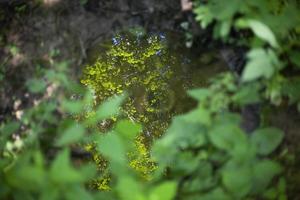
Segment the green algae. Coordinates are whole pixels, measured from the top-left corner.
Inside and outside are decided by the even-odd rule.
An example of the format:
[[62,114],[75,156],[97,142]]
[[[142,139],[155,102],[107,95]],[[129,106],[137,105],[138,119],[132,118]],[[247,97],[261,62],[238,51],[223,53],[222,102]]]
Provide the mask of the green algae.
[[[155,163],[152,159],[148,147],[154,139],[161,136],[168,127],[173,116],[183,113],[195,106],[195,102],[187,96],[186,91],[191,88],[200,87],[205,85],[210,77],[223,70],[224,63],[217,60],[217,55],[213,52],[207,52],[199,56],[192,51],[178,44],[184,44],[179,39],[176,34],[170,33],[148,34],[140,30],[136,31],[122,32],[114,36],[112,40],[106,41],[96,45],[88,52],[88,63],[84,68],[81,83],[93,89],[95,97],[95,105],[99,104],[111,96],[122,93],[126,91],[129,95],[122,108],[123,115],[119,118],[126,118],[132,121],[139,123],[143,126],[143,134],[136,138],[135,143],[135,149],[128,153],[129,166],[139,173],[143,179],[149,180],[156,167]],[[97,164],[102,176],[93,182],[94,187],[103,190],[109,190],[110,175],[106,173],[107,163],[103,157],[91,150],[94,156],[94,160]],[[103,131],[112,125],[116,119],[114,118],[99,124],[98,128]],[[92,144],[85,147],[88,149],[94,149]],[[86,117],[94,114],[91,111]]]
[[97,104],[111,96],[125,91],[129,92],[130,96],[123,106],[124,117],[128,118],[143,125],[145,136],[153,138],[161,136],[168,126],[173,115],[182,113],[194,106],[194,102],[186,96],[186,90],[205,85],[209,77],[222,70],[223,63],[215,62],[216,57],[214,52],[208,52],[200,56],[192,55],[191,50],[178,45],[179,41],[178,37],[172,33],[146,34],[142,31],[134,32],[122,32],[113,37],[111,41],[107,41],[97,45],[89,51],[89,64],[85,66],[81,83],[94,89]]

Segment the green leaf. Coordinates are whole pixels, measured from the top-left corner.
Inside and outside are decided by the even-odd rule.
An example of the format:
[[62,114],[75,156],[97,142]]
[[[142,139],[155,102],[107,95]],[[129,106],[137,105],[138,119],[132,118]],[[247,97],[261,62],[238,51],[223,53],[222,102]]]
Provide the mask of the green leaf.
[[215,18],[216,18],[221,21],[231,19],[239,10],[243,5],[242,1],[238,0],[231,0],[230,2],[230,6],[229,6],[227,1],[213,1],[213,3],[209,3],[208,6],[210,9]]
[[3,147],[4,149],[5,144],[7,141],[7,140],[11,134],[12,134],[19,129],[20,125],[20,123],[16,122],[10,122],[8,123],[3,125],[3,123],[0,127],[0,151]]
[[225,192],[223,188],[217,187],[219,188],[214,189],[210,192],[206,193],[203,195],[198,196],[194,199],[197,200],[199,199],[204,200],[232,200],[232,198],[233,197],[229,196],[228,192]]
[[263,49],[254,49],[249,52],[247,56],[249,60],[246,65],[242,75],[242,80],[246,82],[248,81],[252,81],[259,78],[264,77],[268,79],[273,75],[279,63],[274,63],[274,52],[270,51],[267,51]]
[[252,184],[252,176],[251,169],[250,167],[246,167],[240,166],[233,169],[227,169],[222,171],[222,180],[225,187],[237,197],[241,198],[242,197],[246,196],[250,191]]
[[14,187],[20,189],[24,191],[29,190],[39,189],[43,187],[45,183],[46,179],[46,174],[41,156],[42,155],[38,152],[34,155],[27,153],[24,154],[19,156],[18,160],[13,167],[8,169],[7,173],[5,174],[6,176],[7,184],[12,187]]
[[146,199],[143,194],[143,190],[141,186],[136,180],[129,176],[125,175],[126,176],[121,176],[119,182],[118,180],[117,189],[118,193],[121,200],[128,200],[129,196],[131,200],[146,200]]
[[206,109],[202,107],[199,107],[189,112],[182,117],[188,122],[193,122],[200,123],[204,125],[208,125],[208,127],[211,123],[211,113]]
[[95,116],[92,117],[88,119],[87,123],[90,124],[94,124],[100,120],[106,119],[117,115],[119,113],[121,105],[127,96],[128,95],[124,94],[122,95],[114,96],[110,98],[103,103],[97,108]]
[[195,19],[200,22],[202,28],[205,28],[213,21],[214,17],[213,15],[207,6],[200,6],[195,9],[194,10],[195,15],[196,13],[196,17]]
[[[183,115],[178,117],[173,120],[171,125],[167,131],[166,133],[167,137],[163,138],[164,142],[168,142],[169,148],[168,146],[169,150],[171,147],[178,148],[197,147],[201,146],[206,143],[206,139],[204,133],[203,126],[197,123],[191,123],[186,120],[185,115]],[[162,158],[166,160],[166,157]]]
[[101,119],[105,119],[116,115],[119,113],[119,108],[125,99],[127,95],[118,95],[120,96],[115,96],[110,98],[102,104],[99,107],[96,112],[97,118]]
[[188,91],[188,95],[195,99],[199,101],[205,100],[207,98],[211,95],[211,90],[204,88],[199,88],[201,89],[196,89],[190,90]]
[[93,198],[90,192],[88,192],[85,188],[80,186],[81,185],[74,185],[76,186],[68,187],[68,189],[64,191],[64,196],[66,200],[93,200]]
[[81,113],[84,107],[84,104],[82,102],[78,101],[74,101],[64,100],[62,103],[62,108],[68,112],[70,113],[79,114]]
[[101,139],[98,146],[99,151],[106,157],[110,160],[117,163],[124,164],[126,160],[125,155],[125,148],[121,139],[113,132],[114,133],[109,133],[102,138]]
[[257,151],[258,154],[263,155],[267,155],[273,152],[279,145],[282,141],[284,136],[284,133],[280,130],[276,128],[263,128],[254,132],[251,137],[251,143],[256,147]]
[[67,183],[79,183],[83,181],[84,181],[84,177],[77,171],[71,166],[69,151],[68,149],[64,149],[62,152],[57,155],[51,166],[50,171],[50,176],[52,181],[56,183],[66,184]]
[[278,191],[282,194],[284,195],[285,193],[286,195],[287,185],[285,178],[281,177],[279,180],[278,184],[277,188],[278,186]]
[[231,20],[227,20],[229,21],[224,21],[221,23],[220,30],[220,34],[221,38],[223,38],[227,37],[230,32],[231,26]]
[[95,163],[89,163],[91,164],[86,164],[81,167],[80,168],[79,170],[82,175],[86,181],[89,181],[94,178],[97,172],[97,165],[96,167]]
[[280,47],[279,46],[277,42],[276,38],[272,31],[268,26],[261,22],[256,20],[248,20],[248,24],[249,26],[252,30],[256,36],[263,40],[267,42],[272,46],[276,48]]
[[254,165],[253,174],[253,186],[252,191],[257,194],[262,192],[266,190],[268,185],[269,185],[273,178],[281,172],[281,168],[279,164],[273,161],[269,160],[263,160],[261,161],[260,161]]
[[274,200],[272,199],[278,199],[276,198],[278,195],[278,193],[276,188],[272,187],[272,188],[267,189],[269,190],[264,191],[263,196],[265,199],[270,199]]
[[121,136],[125,138],[125,140],[130,141],[132,141],[136,136],[136,135],[142,131],[142,126],[140,124],[132,122],[128,120],[121,120],[120,122],[119,120],[116,126],[115,131],[116,131],[121,134]]
[[176,182],[172,182],[168,181],[170,182],[165,182],[155,187],[151,192],[149,198],[149,200],[171,200],[175,198],[177,186]]
[[233,95],[232,100],[238,104],[242,106],[243,105],[252,104],[250,103],[255,103],[259,102],[260,98],[259,92],[260,86],[259,84],[250,84],[248,85],[244,85]]
[[152,152],[155,158],[162,165],[170,165],[176,159],[178,151],[183,148],[189,147],[197,144],[196,148],[202,145],[207,142],[206,141],[205,135],[202,134],[201,126],[197,124],[193,123],[188,123],[185,119],[184,121],[184,116],[178,116],[173,118],[171,125],[163,136],[163,137],[158,140],[156,140],[154,145],[152,149]]
[[[193,162],[197,162],[196,170],[193,172],[193,176],[188,179],[190,180],[185,181],[181,188],[182,189],[187,192],[191,193],[195,192],[204,191],[208,190],[214,187],[217,183],[215,178],[213,175],[213,167],[211,163],[206,161],[200,161],[196,159],[194,159],[195,161]],[[186,176],[188,175],[184,174],[180,177]]]
[[83,5],[87,4],[88,0],[80,0],[80,5],[85,6]]
[[247,139],[245,134],[238,126],[229,124],[226,124],[222,125],[214,126],[208,135],[213,145],[220,149],[222,149],[232,153],[237,153],[234,151],[240,151],[240,147],[245,147],[247,143]]
[[14,56],[15,56],[20,53],[20,48],[14,45],[10,45],[8,46],[10,53]]
[[253,31],[256,36],[262,40],[267,42],[273,47],[278,48],[279,46],[275,36],[271,29],[268,26],[261,22],[256,20],[247,19],[243,19],[243,18],[236,21],[235,26],[238,28],[249,28]]
[[1,126],[0,128],[1,134],[1,136],[5,135],[8,136],[10,135],[19,129],[20,125],[20,123],[18,122],[13,122],[15,121],[11,122],[10,122]]
[[[198,168],[199,163],[199,159],[191,152],[184,152],[177,154],[177,156],[175,157],[175,161],[173,161],[173,165],[171,166],[170,167],[171,171],[178,176],[185,176],[190,174],[195,170]],[[202,164],[201,167],[203,167]],[[206,174],[208,174],[207,172]]]
[[30,80],[26,82],[26,84],[30,92],[35,93],[40,93],[44,91],[46,87],[46,84],[44,80],[36,79],[30,79]]
[[292,51],[289,53],[289,57],[292,63],[299,69],[300,67],[300,52],[298,51]]
[[56,145],[61,146],[63,146],[71,144],[77,142],[83,137],[85,132],[85,129],[81,124],[77,123],[79,124],[75,124],[68,128],[61,136],[56,143]]
[[283,94],[284,95],[289,97],[289,103],[295,103],[300,101],[300,77],[297,77],[297,76],[293,78],[289,78],[289,80],[283,82],[278,83],[279,81],[276,82],[279,84],[281,83],[282,84],[278,86],[282,86],[282,88],[281,90]]

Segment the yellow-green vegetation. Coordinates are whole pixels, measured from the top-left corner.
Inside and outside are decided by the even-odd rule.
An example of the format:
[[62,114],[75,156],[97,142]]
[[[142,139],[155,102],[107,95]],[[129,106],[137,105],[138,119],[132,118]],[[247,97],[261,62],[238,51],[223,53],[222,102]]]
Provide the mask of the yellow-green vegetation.
[[152,172],[154,172],[157,167],[150,157],[148,150],[145,145],[142,137],[138,137],[135,142],[135,144],[136,150],[132,152],[129,153],[129,158],[131,158],[129,163],[130,167],[131,167],[141,174],[141,176],[147,180],[150,180]]
[[98,59],[92,64],[85,67],[84,76],[81,82],[85,85],[95,90],[95,95],[97,103],[99,103],[111,96],[117,94],[127,91],[131,92],[131,96],[123,107],[123,111],[130,120],[144,124],[143,125],[146,133],[156,137],[160,135],[167,126],[168,122],[171,117],[170,112],[174,104],[174,93],[169,87],[169,83],[172,78],[173,73],[171,66],[175,58],[169,55],[162,40],[159,36],[152,36],[145,38],[134,37],[129,35],[117,36],[113,38],[114,44],[109,47],[105,53],[100,53]]
[[[95,103],[99,104],[109,97],[113,95],[119,94],[125,91],[129,92],[129,97],[123,105],[122,110],[126,118],[143,125],[143,134],[137,137],[135,141],[136,149],[128,153],[128,156],[130,161],[129,165],[141,174],[141,176],[147,180],[151,179],[151,173],[155,170],[156,166],[150,157],[148,150],[148,143],[151,142],[151,138],[158,138],[166,129],[172,116],[172,109],[174,105],[175,94],[170,88],[170,83],[174,75],[171,66],[176,62],[176,58],[168,53],[164,39],[156,35],[148,37],[140,37],[129,34],[123,35],[119,35],[113,38],[113,44],[108,47],[105,53],[99,52],[99,55],[95,62],[85,67],[83,76],[81,83],[91,88],[95,91]],[[95,182],[97,189],[106,190],[110,189],[108,184],[110,177],[106,175]],[[99,170],[105,174],[106,163],[101,156],[95,154],[94,159],[99,166]],[[115,119],[101,123],[98,128],[102,130],[110,126]],[[87,115],[93,115],[92,111]]]

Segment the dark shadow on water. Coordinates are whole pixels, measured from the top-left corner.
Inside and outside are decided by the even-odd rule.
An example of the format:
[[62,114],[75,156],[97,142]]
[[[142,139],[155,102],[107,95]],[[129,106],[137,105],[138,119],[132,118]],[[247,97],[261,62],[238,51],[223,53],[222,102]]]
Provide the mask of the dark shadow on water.
[[128,31],[122,31],[118,33],[113,37],[90,48],[88,52],[88,65],[84,67],[83,84],[91,86],[95,89],[98,101],[101,102],[111,95],[126,91],[130,93],[129,101],[124,105],[125,117],[144,125],[144,132],[147,137],[159,137],[165,130],[168,126],[173,116],[186,112],[197,104],[185,93],[188,89],[206,86],[209,78],[218,73],[226,70],[225,64],[219,57],[217,52],[204,49],[197,50],[185,47],[182,36],[176,33],[168,31],[167,32],[147,33],[141,28],[135,28]]

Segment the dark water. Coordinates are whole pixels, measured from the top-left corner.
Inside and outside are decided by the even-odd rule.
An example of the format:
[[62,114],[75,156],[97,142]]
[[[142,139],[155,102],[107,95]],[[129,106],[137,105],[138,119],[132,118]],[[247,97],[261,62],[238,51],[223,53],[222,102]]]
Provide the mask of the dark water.
[[117,33],[114,37],[91,48],[88,53],[88,61],[89,65],[85,69],[83,80],[91,80],[82,83],[95,89],[98,101],[100,102],[112,95],[125,91],[129,92],[130,96],[123,109],[125,117],[137,122],[143,124],[145,136],[151,137],[159,137],[169,125],[172,116],[185,112],[195,106],[195,102],[186,95],[186,91],[191,88],[204,87],[210,78],[215,74],[225,70],[225,64],[214,51],[207,51],[204,47],[197,50],[184,47],[184,39],[179,35],[171,32],[147,33],[141,29],[132,29],[129,31]]

